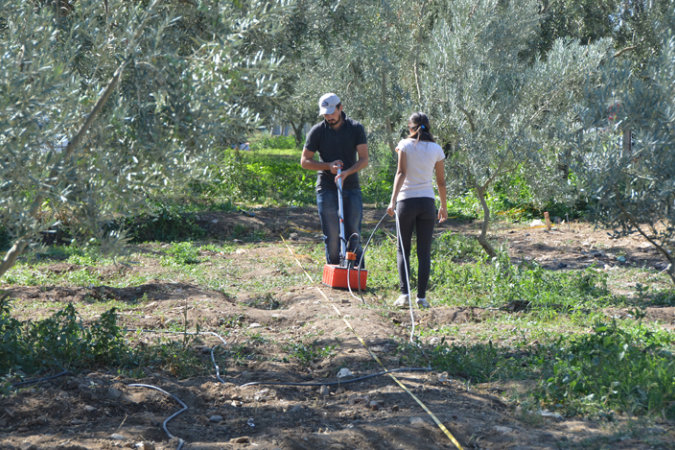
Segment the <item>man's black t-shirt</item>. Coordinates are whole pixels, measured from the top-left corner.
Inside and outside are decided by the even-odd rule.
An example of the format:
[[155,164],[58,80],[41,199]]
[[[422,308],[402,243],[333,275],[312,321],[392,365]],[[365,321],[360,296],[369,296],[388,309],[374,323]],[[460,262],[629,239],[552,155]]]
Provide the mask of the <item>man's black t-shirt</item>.
[[[346,116],[344,112],[342,114],[343,122],[338,130],[333,130],[325,120],[312,127],[306,138],[305,148],[310,151],[319,153],[320,162],[331,162],[339,159],[343,161],[343,168],[348,169],[357,162],[357,145],[366,144],[367,140],[365,130],[362,124]],[[336,189],[333,174],[329,170],[318,172],[317,185],[317,191],[328,189]],[[358,172],[345,178],[343,189],[360,189]]]

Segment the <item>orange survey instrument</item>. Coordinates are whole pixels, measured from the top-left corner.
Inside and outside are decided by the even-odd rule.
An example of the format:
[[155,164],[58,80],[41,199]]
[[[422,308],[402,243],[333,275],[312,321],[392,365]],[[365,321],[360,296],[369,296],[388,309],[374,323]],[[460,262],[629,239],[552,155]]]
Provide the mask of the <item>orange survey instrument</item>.
[[343,265],[326,264],[324,265],[322,282],[327,285],[333,288],[339,288],[357,290],[365,290],[367,282],[367,270],[360,270],[354,267],[355,257],[355,253],[347,252],[354,255],[354,261],[350,260],[347,260],[347,264]]
[[[323,272],[322,282],[330,287],[334,288],[365,290],[367,281],[367,271],[363,269],[358,269],[360,261],[356,261],[357,257],[355,253],[347,251],[344,226],[344,217],[342,195],[342,182],[338,179],[338,215],[341,245],[340,248],[340,264],[325,264]],[[342,172],[338,169],[338,175]]]

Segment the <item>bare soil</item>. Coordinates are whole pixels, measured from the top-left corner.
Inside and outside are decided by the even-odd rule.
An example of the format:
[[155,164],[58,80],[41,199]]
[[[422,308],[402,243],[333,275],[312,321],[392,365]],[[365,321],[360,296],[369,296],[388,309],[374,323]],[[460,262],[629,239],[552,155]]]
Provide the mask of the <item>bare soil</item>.
[[[402,366],[394,350],[409,338],[410,313],[385,307],[384,301],[365,294],[366,306],[343,290],[332,290],[317,282],[320,274],[312,273],[313,281],[263,295],[243,289],[234,295],[183,282],[158,281],[129,288],[1,285],[15,300],[14,312],[22,319],[48,316],[58,305],[73,302],[85,321],[89,305],[111,297],[124,302],[139,302],[137,308],[120,316],[121,326],[165,331],[187,319],[190,329],[227,330],[226,345],[213,335],[195,337],[192,345],[206,367],[203,376],[185,377],[149,370],[139,379],[101,371],[69,374],[24,387],[0,399],[0,449],[109,449],[116,448],[171,449],[180,447],[190,449],[454,449],[453,438],[464,448],[513,449],[593,448],[637,449],[673,448],[675,429],[671,421],[644,422],[617,415],[612,422],[565,417],[522,408],[511,394],[532,388],[526,384],[489,383],[476,385],[440,373],[417,371],[378,376],[355,382],[331,383]],[[259,277],[299,275],[309,256],[289,253],[298,241],[321,245],[317,213],[312,209],[259,209],[251,212],[202,214],[199,221],[214,241],[231,240],[238,233],[251,229],[269,241],[258,246],[242,245],[240,250],[221,258],[236,258],[236,275],[214,266],[214,276],[232,277],[232,285]],[[534,260],[551,270],[566,270],[594,265],[608,271],[629,271],[629,267],[665,268],[665,263],[651,247],[635,237],[612,239],[607,232],[583,223],[560,224],[549,230],[527,226],[495,226],[491,236],[507,245],[513,260]],[[454,324],[466,333],[467,340],[492,315],[518,312],[439,306],[423,311],[415,310],[415,319],[429,329]],[[304,342],[309,336],[335,348],[332,355],[304,365],[279,355],[281,343]],[[671,330],[675,327],[675,307],[647,306],[645,319]],[[147,274],[162,268],[148,264],[95,268],[104,279],[121,271]],[[475,223],[450,221],[437,228],[474,236],[480,227]],[[632,276],[614,277],[613,290],[629,295],[640,280]],[[267,381],[327,383],[323,386],[243,385]],[[366,210],[364,229],[372,229],[382,216],[382,210]],[[613,317],[631,314],[629,309],[614,308],[605,312]],[[285,258],[290,262],[283,270],[266,262]],[[54,272],[75,270],[62,262],[49,267]],[[352,376],[337,378],[341,368],[350,369]],[[224,355],[232,356],[236,348],[242,358],[224,360]],[[219,363],[219,374],[211,361],[211,350]],[[393,233],[393,223],[387,219],[382,225]]]

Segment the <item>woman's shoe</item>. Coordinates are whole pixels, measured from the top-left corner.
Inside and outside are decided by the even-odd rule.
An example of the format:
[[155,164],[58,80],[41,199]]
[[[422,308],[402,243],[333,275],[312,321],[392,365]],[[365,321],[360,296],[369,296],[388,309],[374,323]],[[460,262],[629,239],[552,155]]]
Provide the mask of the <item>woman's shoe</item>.
[[416,302],[419,308],[422,309],[430,308],[430,304],[428,302],[425,298],[419,298],[419,296],[416,300]]
[[409,306],[409,297],[407,294],[403,294],[398,297],[398,298],[393,304],[394,307],[399,308],[405,308]]

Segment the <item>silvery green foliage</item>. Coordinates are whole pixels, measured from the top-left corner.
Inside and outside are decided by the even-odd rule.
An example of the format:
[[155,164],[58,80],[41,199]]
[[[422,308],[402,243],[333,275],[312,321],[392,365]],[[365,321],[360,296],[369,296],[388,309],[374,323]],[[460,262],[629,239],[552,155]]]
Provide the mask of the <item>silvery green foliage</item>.
[[[596,219],[604,225],[613,228],[620,236],[637,232],[653,244],[668,261],[670,277],[675,281],[675,46],[675,11],[660,24],[662,42],[659,53],[650,58],[643,73],[633,73],[624,59],[608,62],[602,82],[588,86],[588,102],[586,107],[580,108],[579,115],[583,128],[576,141],[577,157],[573,169],[579,175],[579,182],[589,198]],[[623,144],[629,130],[632,134],[632,149]]]
[[559,169],[558,153],[565,131],[567,114],[580,94],[584,79],[596,71],[609,45],[605,40],[583,47],[576,43],[558,41],[547,55],[535,60],[530,59],[532,43],[537,39],[540,20],[536,1],[455,0],[451,12],[436,24],[427,56],[423,84],[423,109],[430,113],[435,133],[448,153],[447,167],[449,184],[456,190],[473,190],[482,203],[484,220],[480,241],[488,254],[495,254],[485,238],[489,221],[489,211],[483,197],[491,187],[505,176],[516,171],[534,187],[533,193],[543,200],[548,200],[552,194],[565,191],[564,172]]
[[249,1],[245,10],[230,2],[201,2],[190,5],[156,1],[146,4],[116,0],[105,2],[81,0],[69,10],[57,11],[52,7],[37,7],[34,2],[5,2],[0,5],[0,110],[0,222],[17,241],[0,266],[0,276],[40,231],[64,221],[72,231],[85,230],[89,236],[103,238],[103,221],[133,213],[149,194],[169,187],[175,190],[195,171],[202,171],[214,151],[237,139],[256,124],[255,100],[275,93],[274,82],[265,74],[277,64],[273,56],[249,48],[255,36],[273,28],[275,23],[261,20],[282,4],[278,2]]

